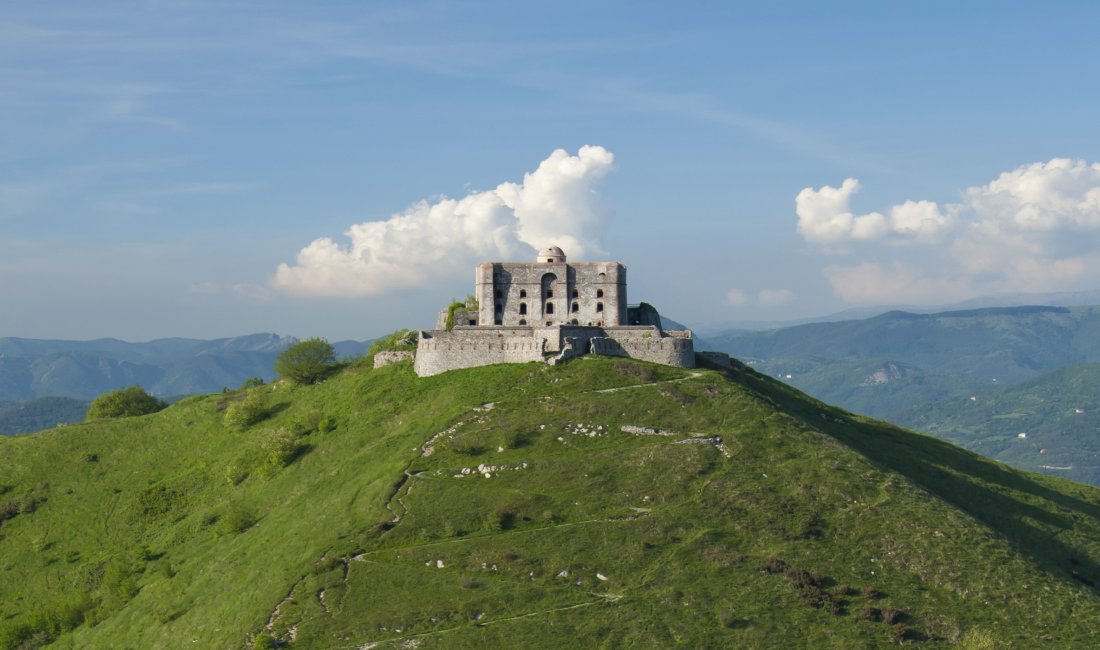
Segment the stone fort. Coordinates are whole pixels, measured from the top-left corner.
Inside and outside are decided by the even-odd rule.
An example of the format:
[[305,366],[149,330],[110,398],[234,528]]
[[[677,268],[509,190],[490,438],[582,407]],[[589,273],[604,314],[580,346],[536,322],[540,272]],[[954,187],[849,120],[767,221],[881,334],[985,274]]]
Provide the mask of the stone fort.
[[455,369],[501,363],[546,362],[552,364],[586,354],[626,357],[685,368],[695,368],[694,344],[690,330],[664,330],[657,310],[646,303],[628,305],[626,267],[618,262],[567,262],[565,253],[555,245],[541,250],[533,263],[483,263],[476,268],[474,301],[468,302],[465,308],[447,308],[440,313],[435,330],[421,331],[413,365],[418,376],[429,376]]

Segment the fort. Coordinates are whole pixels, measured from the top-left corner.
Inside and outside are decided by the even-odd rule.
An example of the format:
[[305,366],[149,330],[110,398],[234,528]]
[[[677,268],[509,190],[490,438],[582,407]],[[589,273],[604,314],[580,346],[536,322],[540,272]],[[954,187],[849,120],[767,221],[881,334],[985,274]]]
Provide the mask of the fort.
[[499,262],[481,263],[476,269],[474,298],[465,305],[442,310],[433,330],[420,331],[414,363],[415,373],[424,377],[456,369],[501,363],[544,362],[554,364],[585,354],[625,357],[685,368],[695,368],[694,344],[690,330],[664,330],[657,310],[644,302],[634,306],[627,303],[626,266],[617,262],[595,262],[569,263],[562,249],[552,246],[541,250],[533,263]]

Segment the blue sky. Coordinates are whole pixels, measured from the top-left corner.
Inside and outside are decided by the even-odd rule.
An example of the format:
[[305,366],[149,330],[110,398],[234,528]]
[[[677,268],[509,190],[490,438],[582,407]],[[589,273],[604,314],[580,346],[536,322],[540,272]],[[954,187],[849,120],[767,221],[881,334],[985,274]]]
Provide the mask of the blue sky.
[[1100,266],[1100,131],[1095,42],[1100,13],[1091,3],[873,2],[850,3],[440,2],[106,2],[4,2],[0,11],[0,336],[91,338],[217,337],[263,331],[334,339],[375,337],[402,326],[429,326],[442,304],[471,290],[477,260],[527,259],[550,238],[575,259],[615,259],[630,268],[630,295],[689,325],[808,317],[866,304],[942,304],[993,293],[1093,289]]

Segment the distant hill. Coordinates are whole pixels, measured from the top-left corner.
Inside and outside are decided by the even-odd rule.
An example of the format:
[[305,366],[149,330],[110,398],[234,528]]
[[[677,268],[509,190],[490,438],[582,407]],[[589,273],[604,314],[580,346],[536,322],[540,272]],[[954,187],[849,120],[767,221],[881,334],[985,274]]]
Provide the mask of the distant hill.
[[927,432],[1015,466],[1100,485],[1100,364],[1091,363],[1072,366],[1048,373],[1018,385],[923,405],[897,414],[892,419],[897,423]]
[[737,331],[710,335],[707,340],[710,346],[748,361],[763,372],[780,377],[822,399],[883,418],[923,402],[955,396],[966,396],[977,390],[1018,383],[1071,364],[1100,361],[1100,307],[1023,306],[977,309],[928,314],[916,314],[897,311],[862,320],[809,324],[761,332]]
[[[235,388],[246,378],[257,375],[267,380],[274,378],[273,365],[276,354],[297,339],[271,334],[254,334],[217,340],[161,339],[143,343],[132,343],[111,339],[88,341],[68,341],[0,338],[0,401],[18,402],[47,396],[91,399],[106,391],[136,384],[157,395],[167,396],[217,392],[226,387]],[[343,341],[334,344],[340,356],[349,357],[364,354],[370,342]]]
[[[358,363],[319,386],[268,385],[243,392],[192,397],[153,415],[68,426],[0,441],[0,648],[247,648],[279,645],[295,648],[560,648],[564,647],[879,648],[901,643],[931,648],[1093,647],[1100,614],[1100,489],[1010,469],[944,442],[830,407],[738,364],[731,372],[688,371],[625,360],[586,358],[555,367],[539,364],[489,366],[418,379],[407,361],[376,370]],[[245,428],[227,426],[225,413],[245,403],[260,407],[262,419]]]
[[8,403],[0,404],[0,435],[14,435],[47,429],[57,425],[82,421],[89,407],[90,401],[64,397],[44,397],[18,403]]

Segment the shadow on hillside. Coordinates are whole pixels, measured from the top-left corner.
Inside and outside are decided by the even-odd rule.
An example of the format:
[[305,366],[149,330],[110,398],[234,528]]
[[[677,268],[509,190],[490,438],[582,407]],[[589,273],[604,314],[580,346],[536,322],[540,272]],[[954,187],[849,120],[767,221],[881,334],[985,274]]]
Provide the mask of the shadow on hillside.
[[[1100,578],[1100,564],[1083,548],[1079,549],[1058,540],[1055,536],[1060,530],[1073,528],[1079,518],[1090,518],[1096,527],[1100,527],[1100,504],[1085,500],[1083,488],[1081,498],[1051,489],[1022,473],[941,440],[905,430],[887,423],[870,424],[856,421],[846,411],[820,403],[789,386],[735,363],[735,369],[726,373],[733,381],[749,388],[810,428],[826,434],[861,454],[885,471],[897,472],[937,497],[966,513],[998,533],[1045,570],[1063,580],[1080,582],[1100,594],[1095,584]],[[1027,502],[1028,496],[1044,500],[1058,507],[1046,509]]]

